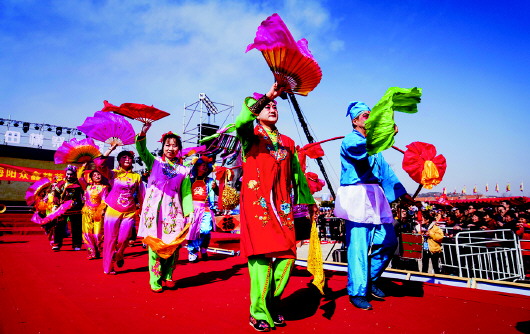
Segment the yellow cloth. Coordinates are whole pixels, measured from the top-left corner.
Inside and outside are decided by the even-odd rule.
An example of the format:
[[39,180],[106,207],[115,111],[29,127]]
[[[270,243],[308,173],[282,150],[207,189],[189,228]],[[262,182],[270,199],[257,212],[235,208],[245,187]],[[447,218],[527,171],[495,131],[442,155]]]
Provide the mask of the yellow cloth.
[[161,257],[165,259],[169,258],[175,251],[185,239],[189,229],[191,223],[187,223],[184,227],[180,234],[170,243],[166,244],[160,239],[154,237],[148,236],[143,239],[143,243],[147,245]]
[[439,172],[435,164],[430,160],[426,160],[424,164],[424,167],[422,171],[421,180],[421,184],[427,189],[432,189],[433,186],[437,185],[441,182],[442,178],[440,177]]
[[312,283],[318,288],[322,295],[324,294],[323,288],[325,283],[325,279],[323,267],[322,253],[321,246],[315,219],[313,219],[311,228],[310,237],[310,242],[307,263],[307,269],[314,276]]

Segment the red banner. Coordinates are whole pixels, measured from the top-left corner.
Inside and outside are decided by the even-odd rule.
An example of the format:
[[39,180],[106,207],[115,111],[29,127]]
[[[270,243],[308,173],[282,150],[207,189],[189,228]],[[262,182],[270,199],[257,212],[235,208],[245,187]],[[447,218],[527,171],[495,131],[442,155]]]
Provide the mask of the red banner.
[[63,170],[37,169],[39,168],[23,167],[13,166],[4,164],[0,164],[0,181],[4,180],[9,181],[34,182],[42,178],[47,178],[53,181],[56,180],[60,180],[64,179],[65,173]]

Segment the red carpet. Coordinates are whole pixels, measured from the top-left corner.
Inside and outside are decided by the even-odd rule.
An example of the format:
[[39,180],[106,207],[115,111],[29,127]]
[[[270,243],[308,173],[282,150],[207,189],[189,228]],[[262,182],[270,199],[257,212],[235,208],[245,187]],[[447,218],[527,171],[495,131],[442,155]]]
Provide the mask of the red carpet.
[[[7,235],[0,237],[0,271],[1,333],[91,333],[95,334],[116,333],[152,333],[188,331],[192,333],[256,333],[248,324],[248,292],[249,280],[244,258],[213,255],[209,261],[190,264],[183,260],[179,261],[174,277],[178,282],[178,290],[167,290],[160,294],[154,294],[149,290],[146,251],[139,246],[128,248],[125,265],[116,277],[102,274],[101,260],[89,261],[85,259],[87,253],[71,251],[68,244],[58,253],[53,253],[43,235]],[[328,273],[330,292],[322,299],[308,285],[310,277],[303,268],[296,268],[284,295],[284,313],[288,323],[287,327],[276,329],[275,333],[512,333],[530,332],[530,297],[413,282],[384,281],[383,286],[391,296],[384,302],[373,302],[374,311],[355,310],[349,303],[345,289],[346,279],[344,273]],[[182,250],[181,259],[186,258]]]

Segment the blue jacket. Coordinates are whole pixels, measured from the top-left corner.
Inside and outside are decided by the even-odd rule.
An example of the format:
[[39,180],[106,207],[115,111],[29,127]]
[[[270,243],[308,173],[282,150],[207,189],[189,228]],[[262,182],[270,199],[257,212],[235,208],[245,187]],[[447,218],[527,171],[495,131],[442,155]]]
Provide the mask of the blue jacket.
[[341,172],[340,185],[345,186],[359,184],[379,184],[382,188],[388,201],[392,202],[407,192],[380,152],[371,156],[367,155],[366,143],[366,139],[358,130],[353,130],[350,134],[346,135],[342,142],[341,149]]

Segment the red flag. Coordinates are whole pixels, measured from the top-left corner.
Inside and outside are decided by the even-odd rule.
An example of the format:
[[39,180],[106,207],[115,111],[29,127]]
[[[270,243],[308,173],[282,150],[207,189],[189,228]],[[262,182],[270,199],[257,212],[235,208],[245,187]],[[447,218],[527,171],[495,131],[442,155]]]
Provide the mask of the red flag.
[[311,144],[305,145],[303,149],[305,150],[308,157],[314,159],[324,156],[325,154],[320,144],[321,143],[313,143]]

